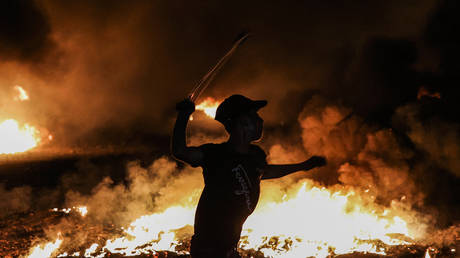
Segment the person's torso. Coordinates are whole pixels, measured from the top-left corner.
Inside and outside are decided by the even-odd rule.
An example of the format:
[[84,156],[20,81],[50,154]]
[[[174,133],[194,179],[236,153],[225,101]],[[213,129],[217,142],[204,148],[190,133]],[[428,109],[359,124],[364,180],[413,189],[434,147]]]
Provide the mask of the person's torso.
[[215,233],[222,231],[221,234],[229,234],[232,241],[239,238],[242,226],[247,217],[252,213],[257,204],[260,192],[260,186],[261,170],[265,164],[265,153],[259,147],[252,145],[249,152],[246,154],[237,153],[233,151],[225,144],[219,144],[205,145],[204,152],[203,174],[205,182],[205,186],[198,205],[195,220],[195,233],[204,234],[211,234],[210,230]]

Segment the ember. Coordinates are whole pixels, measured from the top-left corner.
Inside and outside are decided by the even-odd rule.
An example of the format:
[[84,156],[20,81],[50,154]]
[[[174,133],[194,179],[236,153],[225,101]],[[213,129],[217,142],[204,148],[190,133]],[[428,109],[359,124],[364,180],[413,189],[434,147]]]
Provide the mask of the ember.
[[84,217],[88,212],[87,207],[83,206],[78,206],[80,207],[64,208],[60,209],[56,208],[51,209],[51,211],[56,212],[70,213],[71,211],[75,211],[79,213],[80,215]]

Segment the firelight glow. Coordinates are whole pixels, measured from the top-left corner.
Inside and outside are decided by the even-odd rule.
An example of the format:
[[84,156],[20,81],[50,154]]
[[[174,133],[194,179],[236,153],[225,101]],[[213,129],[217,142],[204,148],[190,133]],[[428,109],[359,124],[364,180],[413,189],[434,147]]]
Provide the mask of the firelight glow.
[[200,103],[201,104],[196,105],[196,110],[200,110],[202,111],[208,116],[212,118],[214,118],[216,113],[217,108],[220,103],[220,102],[210,97],[209,97]]
[[[246,250],[257,250],[263,253],[265,257],[325,257],[356,252],[364,252],[385,255],[388,246],[397,245],[405,245],[424,237],[423,225],[417,224],[418,229],[410,228],[406,220],[417,220],[415,215],[395,202],[389,208],[373,203],[371,196],[363,191],[356,191],[350,188],[337,189],[333,190],[317,186],[313,181],[305,180],[288,189],[280,200],[273,199],[279,190],[267,190],[262,194],[260,202],[255,212],[249,218],[244,225],[239,248]],[[181,203],[172,203],[170,207],[161,212],[142,216],[132,222],[124,231],[124,236],[107,240],[105,246],[101,247],[99,253],[95,253],[94,243],[85,253],[90,253],[96,255],[104,255],[108,252],[128,256],[157,253],[155,251],[172,251],[178,253],[187,253],[177,248],[185,241],[183,234],[176,235],[179,229],[191,230],[198,196]]]
[[60,233],[58,233],[58,237],[54,242],[50,242],[42,246],[36,246],[31,252],[28,257],[31,258],[36,258],[51,257],[51,256],[59,247],[62,243],[63,241],[60,235]]
[[31,149],[37,146],[40,141],[39,134],[38,130],[34,127],[24,123],[23,127],[19,125],[18,121],[12,119],[8,119],[0,123],[0,154],[12,154],[26,151]]
[[29,100],[29,97],[27,93],[21,86],[17,85],[13,88],[18,92],[18,94],[15,98],[16,101],[24,101]]

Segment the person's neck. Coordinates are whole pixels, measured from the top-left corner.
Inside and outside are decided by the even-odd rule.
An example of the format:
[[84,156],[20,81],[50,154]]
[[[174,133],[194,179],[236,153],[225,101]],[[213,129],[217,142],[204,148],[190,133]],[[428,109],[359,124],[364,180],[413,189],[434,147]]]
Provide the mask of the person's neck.
[[232,149],[237,152],[245,154],[249,152],[250,144],[250,142],[244,140],[239,137],[237,137],[230,135],[229,139],[227,142]]

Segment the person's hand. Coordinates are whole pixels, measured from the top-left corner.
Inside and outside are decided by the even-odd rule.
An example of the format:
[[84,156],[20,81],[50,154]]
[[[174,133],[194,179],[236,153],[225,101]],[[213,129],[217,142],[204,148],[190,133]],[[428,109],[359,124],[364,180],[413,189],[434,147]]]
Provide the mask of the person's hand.
[[303,165],[305,170],[311,169],[317,167],[325,166],[327,163],[326,159],[324,157],[320,156],[312,156],[311,158],[303,162],[302,165]]
[[176,110],[180,113],[184,114],[185,115],[191,115],[195,110],[195,104],[188,98],[187,98],[182,101],[177,103],[176,106]]
[[327,163],[326,159],[324,158],[326,157],[318,156],[312,156],[310,159],[312,163],[315,167],[321,167],[326,165]]

